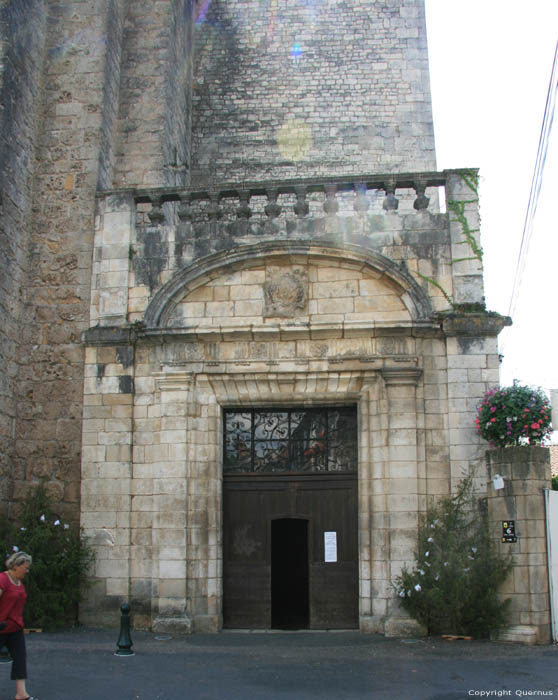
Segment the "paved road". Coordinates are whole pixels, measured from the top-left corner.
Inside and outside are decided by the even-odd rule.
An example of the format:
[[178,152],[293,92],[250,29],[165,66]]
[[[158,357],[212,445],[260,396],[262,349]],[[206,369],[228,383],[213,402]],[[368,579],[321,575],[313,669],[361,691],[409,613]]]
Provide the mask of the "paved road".
[[[115,657],[117,631],[81,628],[59,633],[32,634],[27,637],[30,675],[28,690],[41,700],[324,700],[466,700],[470,698],[525,697],[558,697],[558,646],[525,647],[520,645],[488,642],[445,641],[440,639],[408,640],[391,639],[354,632],[296,633],[254,633],[228,632],[217,635],[196,635],[179,638],[157,637],[150,633],[132,631],[134,657]],[[0,664],[0,700],[14,700],[13,685],[9,678],[10,664]]]

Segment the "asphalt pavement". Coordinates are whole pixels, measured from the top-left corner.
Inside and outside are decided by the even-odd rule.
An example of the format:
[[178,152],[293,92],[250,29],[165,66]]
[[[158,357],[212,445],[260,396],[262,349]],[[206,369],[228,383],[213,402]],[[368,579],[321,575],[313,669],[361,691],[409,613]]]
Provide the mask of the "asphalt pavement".
[[[27,690],[39,700],[323,700],[466,700],[471,698],[532,697],[558,697],[558,649],[557,645],[531,646],[485,641],[449,641],[436,638],[416,639],[396,639],[356,632],[307,632],[289,633],[224,632],[220,634],[174,637],[131,630],[133,656],[116,656],[118,630],[77,628],[61,632],[28,634],[27,639],[29,675]],[[10,679],[10,664],[0,665],[0,700],[14,700],[14,685]]]

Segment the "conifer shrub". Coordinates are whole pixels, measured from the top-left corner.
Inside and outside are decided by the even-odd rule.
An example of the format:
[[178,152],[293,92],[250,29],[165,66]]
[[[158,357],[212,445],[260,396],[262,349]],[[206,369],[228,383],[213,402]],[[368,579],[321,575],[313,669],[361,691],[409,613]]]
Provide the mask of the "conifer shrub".
[[429,634],[450,634],[486,638],[497,633],[505,623],[509,600],[501,601],[497,592],[511,570],[511,562],[497,553],[489,536],[486,507],[474,496],[472,476],[461,481],[454,496],[443,498],[429,507],[419,526],[415,566],[411,569],[405,567],[395,582],[402,607],[415,619],[426,627]]
[[16,521],[11,521],[4,517],[0,521],[0,549],[5,559],[16,551],[24,551],[32,556],[33,562],[29,573],[24,580],[28,597],[24,613],[24,620],[27,627],[51,629],[78,623],[78,605],[82,592],[87,584],[87,573],[94,559],[93,552],[78,528],[62,521],[58,516],[44,486],[39,484],[27,497],[20,518]]

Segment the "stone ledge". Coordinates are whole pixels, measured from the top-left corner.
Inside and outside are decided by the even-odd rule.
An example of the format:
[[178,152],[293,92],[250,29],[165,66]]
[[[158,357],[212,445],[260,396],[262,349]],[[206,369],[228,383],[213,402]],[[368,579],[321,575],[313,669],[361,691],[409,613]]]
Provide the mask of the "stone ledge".
[[90,328],[82,333],[82,341],[84,345],[91,346],[103,346],[126,345],[131,345],[135,343],[137,336],[136,329],[130,326],[96,326]]
[[184,635],[191,634],[193,630],[192,620],[188,616],[178,617],[169,617],[159,616],[154,619],[152,626],[154,634],[167,634]]
[[535,626],[518,625],[516,626],[508,627],[500,632],[495,639],[498,641],[506,641],[533,645],[538,643],[538,631]]
[[392,617],[387,619],[385,623],[384,632],[386,637],[401,637],[405,638],[412,637],[422,637],[427,636],[427,630],[422,624],[411,618]]
[[494,312],[462,313],[464,312],[448,312],[438,315],[443,333],[448,337],[457,336],[482,337],[495,337],[502,331],[504,327],[512,325],[512,321],[510,317],[501,315]]

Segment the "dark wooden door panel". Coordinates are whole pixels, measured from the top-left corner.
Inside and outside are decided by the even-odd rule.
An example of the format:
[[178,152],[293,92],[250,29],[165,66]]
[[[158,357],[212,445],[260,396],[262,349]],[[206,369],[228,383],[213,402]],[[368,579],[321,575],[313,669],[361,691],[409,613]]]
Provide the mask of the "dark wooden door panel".
[[270,533],[268,525],[268,512],[279,512],[284,508],[288,498],[288,493],[282,484],[256,484],[236,481],[232,483],[225,483],[224,494],[223,559],[223,623],[225,628],[240,628],[269,629],[271,624],[271,584]]
[[[308,521],[308,539],[305,554],[308,558],[309,627],[315,629],[329,628],[333,629],[358,627],[357,480],[351,476],[314,475],[282,477],[263,476],[253,477],[229,477],[224,480],[224,517],[223,521],[224,565],[224,626],[231,628],[270,628],[272,623],[272,584],[271,573],[272,551],[272,520],[298,518]],[[335,532],[337,537],[337,562],[324,562],[324,532]]]
[[226,574],[224,585],[223,623],[225,628],[234,629],[269,629],[271,624],[270,565],[256,565],[245,562],[238,564],[228,561],[226,568]]
[[357,564],[340,562],[336,563],[327,562],[311,563],[310,570],[310,629],[352,629],[358,627],[358,568]]
[[[331,629],[358,627],[358,546],[357,531],[356,480],[351,479],[346,481],[326,482],[313,484],[306,482],[298,493],[300,509],[312,511],[313,518],[310,572],[310,626],[314,629],[330,628]],[[337,542],[336,561],[325,561],[324,534],[335,532]]]

